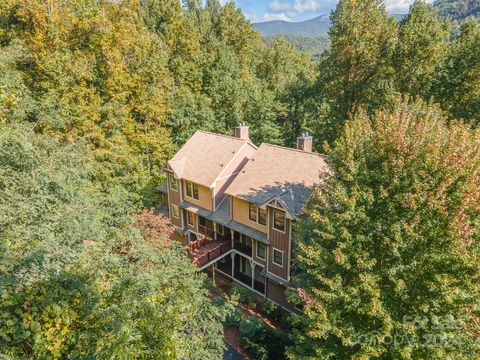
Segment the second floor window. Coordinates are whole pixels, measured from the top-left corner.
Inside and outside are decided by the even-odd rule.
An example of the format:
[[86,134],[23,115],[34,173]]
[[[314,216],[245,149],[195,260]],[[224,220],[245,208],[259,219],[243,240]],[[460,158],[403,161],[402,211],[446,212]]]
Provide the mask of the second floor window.
[[199,192],[198,185],[189,181],[186,181],[186,195],[190,197],[198,200],[199,198]]
[[178,180],[173,177],[175,176],[171,175],[169,176],[170,188],[175,191],[178,191]]
[[266,253],[266,245],[260,242],[257,242],[257,256],[258,258],[265,259]]
[[266,225],[266,210],[261,208],[254,204],[250,203],[249,204],[249,219],[262,225]]
[[274,221],[273,225],[274,229],[279,230],[277,231],[285,232],[285,212],[277,210],[274,210]]
[[283,267],[283,251],[273,248],[273,263],[282,267]]

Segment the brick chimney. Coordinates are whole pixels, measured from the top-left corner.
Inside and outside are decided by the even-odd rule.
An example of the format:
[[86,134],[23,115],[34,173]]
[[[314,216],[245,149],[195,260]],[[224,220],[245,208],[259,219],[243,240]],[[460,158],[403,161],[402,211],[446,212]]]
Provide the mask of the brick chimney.
[[238,138],[246,140],[249,139],[249,127],[244,124],[239,124],[235,129],[235,136]]
[[312,152],[313,141],[313,137],[311,135],[310,137],[308,133],[303,133],[301,136],[297,137],[297,149],[300,150],[307,152]]

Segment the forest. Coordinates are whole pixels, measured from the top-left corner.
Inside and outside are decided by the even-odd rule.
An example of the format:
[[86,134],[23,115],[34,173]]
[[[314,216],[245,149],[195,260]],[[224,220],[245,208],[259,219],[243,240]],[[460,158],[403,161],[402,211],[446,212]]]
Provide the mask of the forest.
[[[303,314],[295,316],[280,355],[259,351],[255,358],[324,359],[474,359],[480,357],[480,23],[477,17],[451,16],[464,6],[444,2],[445,18],[425,2],[416,0],[400,23],[390,16],[381,0],[340,0],[332,14],[327,46],[315,59],[283,38],[263,39],[233,2],[190,0],[4,0],[0,2],[0,359],[221,359],[224,350],[223,329],[235,308],[235,301],[213,301],[209,295],[212,282],[189,261],[180,245],[171,241],[171,225],[151,211],[157,204],[156,188],[165,180],[160,168],[197,129],[231,135],[237,123],[249,124],[252,142],[293,146],[299,133],[308,132],[314,135],[314,150],[326,154],[332,174],[316,192],[295,232],[296,283],[303,289],[302,296],[291,294],[303,307]],[[404,342],[384,341],[400,335]],[[414,321],[406,324],[405,313]]]

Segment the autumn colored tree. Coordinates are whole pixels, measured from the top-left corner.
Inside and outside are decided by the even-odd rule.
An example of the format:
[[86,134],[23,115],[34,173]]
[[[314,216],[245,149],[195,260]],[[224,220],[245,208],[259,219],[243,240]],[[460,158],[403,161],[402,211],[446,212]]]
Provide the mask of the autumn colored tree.
[[181,245],[170,243],[171,226],[167,220],[146,211],[132,217],[139,210],[137,200],[121,184],[104,191],[96,176],[102,171],[91,150],[80,142],[66,146],[44,134],[35,134],[31,126],[13,125],[0,133],[0,354],[14,358],[101,358],[194,359],[221,358],[223,351],[223,332],[222,321],[226,310],[211,303],[204,283],[206,278],[187,258]]
[[460,122],[445,123],[445,118],[436,106],[399,100],[392,110],[379,110],[372,120],[362,111],[348,121],[342,134],[335,142],[335,148],[328,150],[327,157],[332,172],[317,191],[307,211],[308,218],[300,225],[296,241],[298,265],[303,272],[296,280],[303,288],[302,296],[305,306],[304,328],[297,335],[297,346],[289,350],[290,358],[358,359],[377,358],[405,358],[414,359],[437,358],[476,358],[480,355],[478,324],[480,297],[478,285],[480,253],[479,243],[480,229],[480,132]]

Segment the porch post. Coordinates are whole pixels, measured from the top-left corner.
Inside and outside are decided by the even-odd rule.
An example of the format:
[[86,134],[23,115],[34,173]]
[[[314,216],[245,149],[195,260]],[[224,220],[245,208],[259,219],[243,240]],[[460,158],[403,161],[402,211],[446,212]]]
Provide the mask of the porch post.
[[215,267],[216,263],[214,263],[213,266],[213,270],[212,275],[214,285],[215,283]]
[[216,226],[217,225],[216,222],[213,222],[214,237],[215,241],[217,239],[217,235]]
[[251,286],[253,290],[254,288],[254,282],[255,272],[254,274],[255,268],[255,264],[250,258],[249,260],[251,268]]
[[230,229],[231,239],[231,244],[233,250],[234,247],[234,230],[232,229]]
[[234,262],[236,253],[234,252],[233,252],[230,254],[231,258],[231,275],[233,279],[234,277]]

